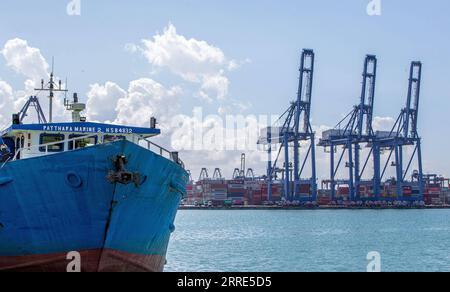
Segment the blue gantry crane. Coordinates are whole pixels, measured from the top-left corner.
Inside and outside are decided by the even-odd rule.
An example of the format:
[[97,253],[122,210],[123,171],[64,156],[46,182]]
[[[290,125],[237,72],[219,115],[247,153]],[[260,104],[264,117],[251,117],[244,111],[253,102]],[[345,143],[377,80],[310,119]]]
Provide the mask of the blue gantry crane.
[[[421,139],[418,133],[418,120],[422,73],[422,62],[416,61],[411,63],[409,77],[409,81],[406,107],[402,109],[391,131],[387,133],[381,133],[377,135],[377,142],[379,149],[390,152],[381,174],[380,179],[382,181],[393,155],[395,160],[392,164],[395,168],[396,177],[395,182],[397,199],[404,201],[412,200],[423,201],[424,187],[424,179],[422,162]],[[407,181],[407,177],[415,158],[419,169],[415,171],[410,182]],[[406,147],[411,147],[414,149],[409,158],[406,157],[407,164],[405,169]],[[405,187],[410,190],[405,192]],[[404,193],[408,193],[407,198]]]
[[[374,159],[374,177],[378,177],[379,169],[379,163],[376,161],[378,152],[375,148],[377,147],[375,140],[376,136],[372,127],[377,71],[377,58],[373,55],[367,55],[364,64],[362,88],[360,102],[335,128],[324,132],[322,138],[319,142],[319,146],[324,147],[326,151],[329,150],[330,156],[330,179],[326,181],[331,193],[332,200],[336,200],[336,187],[342,185],[348,185],[349,193],[349,199],[353,201],[360,199],[360,188],[363,176],[371,157]],[[337,180],[336,177],[342,165],[343,160],[346,153],[348,158],[345,165],[348,169],[348,179]],[[361,154],[362,146],[367,146],[371,145],[370,153],[368,155],[362,168],[361,166]],[[375,179],[371,181],[366,184],[373,185],[375,196],[379,196],[379,180]],[[342,146],[342,152],[337,163],[335,163],[335,155],[339,146]]]
[[[283,122],[281,127],[272,126],[264,130],[263,135],[258,143],[268,145],[268,165],[267,169],[268,191],[269,202],[272,198],[272,187],[273,181],[276,177],[278,172],[283,172],[284,192],[285,199],[289,201],[297,200],[302,201],[317,201],[316,159],[315,146],[315,134],[313,131],[310,120],[315,57],[314,51],[309,49],[304,49],[301,56],[299,86],[296,100],[279,119],[277,123]],[[301,141],[309,145],[305,157],[301,160],[300,153]],[[311,169],[311,178],[306,179],[302,179],[308,161],[310,161]],[[280,145],[277,157],[272,163],[272,153],[274,145]],[[284,157],[284,164],[281,168],[277,167],[278,161],[283,151]],[[293,158],[291,157],[290,148],[293,148]]]

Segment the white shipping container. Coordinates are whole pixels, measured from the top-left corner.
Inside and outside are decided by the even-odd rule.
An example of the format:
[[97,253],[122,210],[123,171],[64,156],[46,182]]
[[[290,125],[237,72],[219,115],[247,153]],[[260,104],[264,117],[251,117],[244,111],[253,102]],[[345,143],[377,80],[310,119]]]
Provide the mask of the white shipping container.
[[333,129],[329,129],[331,130],[327,130],[322,133],[322,138],[323,140],[327,140],[331,138],[333,136],[341,136],[345,135],[349,133],[349,131],[339,130]]

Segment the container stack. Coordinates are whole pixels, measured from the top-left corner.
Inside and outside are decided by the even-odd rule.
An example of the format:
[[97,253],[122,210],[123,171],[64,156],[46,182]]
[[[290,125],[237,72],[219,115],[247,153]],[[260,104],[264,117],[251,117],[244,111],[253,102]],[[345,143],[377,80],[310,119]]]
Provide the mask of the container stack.
[[318,199],[317,203],[320,205],[329,205],[331,202],[331,191],[319,190],[318,193]]
[[223,205],[224,201],[228,200],[228,189],[227,184],[225,180],[211,180],[210,183],[209,187],[211,200],[212,201],[214,205]]
[[[272,197],[269,201],[268,192],[268,180],[264,177],[257,177],[249,170],[246,175],[242,175],[243,171],[239,169],[235,170],[234,179],[228,180],[222,177],[221,171],[217,167],[212,178],[208,176],[206,168],[201,172],[205,175],[200,175],[199,181],[189,183],[187,187],[187,196],[184,203],[191,205],[216,206],[248,205],[255,206],[264,205],[267,203],[276,203],[282,201],[286,197],[284,193],[284,182],[279,180],[271,181]],[[429,175],[424,178],[424,200],[426,205],[439,205],[450,204],[450,179],[446,179],[435,175]],[[396,200],[413,201],[420,201],[420,186],[418,181],[402,182],[402,188],[399,195],[398,185],[394,179],[389,179],[381,185],[380,199],[390,201]],[[363,201],[375,199],[374,186],[371,180],[360,181],[358,201]],[[350,187],[343,181],[336,184],[336,188],[335,201],[350,201]],[[310,181],[302,180],[299,184],[299,196],[293,199],[301,201],[306,198],[311,198],[312,186]],[[317,201],[318,205],[327,205],[334,204],[331,196],[332,191],[328,188],[318,190]],[[294,191],[294,182],[291,182],[289,189]]]
[[[272,200],[273,202],[277,201],[281,201],[282,195],[283,195],[283,191],[284,189],[282,184],[277,182],[273,182],[272,185]],[[268,184],[267,182],[263,182],[262,185],[262,201],[269,201],[268,194]]]
[[441,201],[441,195],[442,191],[440,187],[440,186],[435,185],[431,185],[427,187],[424,195],[425,203],[428,205],[440,205],[444,202]]
[[228,194],[228,200],[232,200],[233,204],[238,205],[244,204],[247,193],[247,191],[245,187],[245,181],[243,180],[230,180],[227,182]]
[[339,186],[336,193],[336,198],[339,199],[346,201],[349,200],[350,192],[350,188],[347,186]]
[[203,204],[204,202],[204,201],[203,183],[203,182],[199,181],[201,182],[196,182],[193,192],[195,194],[193,195],[194,201],[193,203],[196,204]]
[[187,196],[185,199],[185,200],[188,205],[192,205],[194,202],[194,190],[195,186],[193,182],[189,182],[191,183],[187,184],[186,190]]
[[245,181],[246,197],[246,201],[251,205],[261,205],[263,202],[262,185],[261,181],[251,180],[247,181]]

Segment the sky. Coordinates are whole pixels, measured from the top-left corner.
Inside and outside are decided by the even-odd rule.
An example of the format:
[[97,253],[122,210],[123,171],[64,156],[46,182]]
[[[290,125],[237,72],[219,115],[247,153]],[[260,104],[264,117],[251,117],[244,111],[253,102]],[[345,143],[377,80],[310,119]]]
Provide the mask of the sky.
[[[312,122],[318,130],[334,126],[358,101],[363,61],[366,54],[377,54],[379,64],[375,106],[376,126],[387,131],[405,103],[410,61],[419,60],[424,63],[419,130],[422,136],[426,172],[450,176],[450,159],[446,154],[450,138],[446,131],[450,121],[448,110],[450,105],[449,58],[450,2],[443,0],[381,0],[381,16],[368,16],[367,9],[370,0],[318,0],[314,1],[294,0],[277,1],[261,0],[203,0],[127,1],[81,0],[80,15],[69,15],[66,9],[71,0],[2,0],[0,9],[0,124],[5,127],[12,111],[17,111],[43,75],[48,74],[54,56],[56,75],[68,83],[69,90],[78,92],[81,100],[88,104],[87,116],[90,120],[115,122],[123,124],[146,125],[150,115],[157,116],[166,138],[160,141],[173,147],[185,143],[186,137],[169,138],[178,129],[191,130],[173,125],[174,117],[184,115],[186,121],[193,121],[193,109],[201,106],[205,116],[210,114],[274,115],[283,113],[297,94],[299,59],[302,48],[314,48],[316,59],[312,114]],[[239,165],[240,151],[182,151],[182,156],[195,177],[202,166],[210,168],[221,167],[227,176]],[[248,164],[260,174],[265,172],[261,154],[248,152]],[[326,159],[319,149],[319,171],[323,177],[328,172]],[[56,119],[68,118],[59,103]],[[40,97],[45,106],[45,97]]]

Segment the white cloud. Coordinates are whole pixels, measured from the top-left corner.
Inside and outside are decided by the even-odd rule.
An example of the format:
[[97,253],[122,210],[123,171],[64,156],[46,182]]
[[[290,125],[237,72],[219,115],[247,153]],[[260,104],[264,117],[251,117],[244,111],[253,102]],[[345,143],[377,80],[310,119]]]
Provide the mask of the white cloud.
[[11,68],[16,72],[26,77],[35,81],[45,78],[48,74],[49,65],[45,59],[42,55],[39,49],[29,46],[27,41],[22,39],[17,38],[7,41],[1,53],[4,57],[6,61],[6,65]]
[[[20,90],[14,91],[12,95],[11,106],[2,110],[9,110],[8,117],[14,112],[18,112],[22,107],[30,96],[36,94],[33,88],[40,87],[40,81],[42,78],[46,79],[49,75],[49,67],[48,63],[38,48],[31,47],[26,40],[16,38],[7,41],[0,53],[5,59],[6,65],[17,73],[25,77],[24,88]],[[70,118],[70,114],[65,109],[63,103],[63,98],[61,94],[55,94],[53,102],[53,121],[66,121]],[[40,101],[42,108],[47,115],[49,99],[45,96],[41,96]],[[34,122],[35,114],[31,108],[29,114],[26,120],[28,122]]]
[[202,99],[206,100],[211,101],[211,96],[216,96],[220,100],[226,99],[228,94],[229,82],[228,78],[223,75],[223,71],[218,73],[220,74],[208,76],[204,76],[200,91],[199,90],[199,95]]
[[116,108],[117,116],[114,122],[121,124],[128,124],[140,126],[145,126],[149,125],[150,117],[156,117],[160,122],[160,126],[164,129],[166,129],[172,117],[180,110],[179,97],[182,91],[179,87],[166,88],[159,83],[151,79],[145,78],[131,81],[126,96],[118,99]]
[[[34,82],[30,80],[25,81],[23,90],[15,91],[14,90],[11,85],[4,81],[0,80],[0,129],[3,129],[10,125],[11,123],[12,114],[18,112],[23,107],[34,88]],[[26,121],[32,120],[35,116],[34,112],[30,110],[27,117]]]
[[225,104],[222,104],[217,110],[218,114],[220,115],[224,115],[236,113],[242,114],[243,113],[252,107],[252,103],[248,102],[235,101],[232,100]]
[[251,63],[251,59],[248,58],[243,61],[240,61],[232,60],[228,63],[228,67],[227,67],[229,71],[233,71],[238,69],[244,65],[246,64],[250,64]]
[[145,39],[138,45],[129,44],[125,47],[132,52],[141,52],[153,67],[168,69],[174,74],[189,82],[199,84],[200,86],[197,96],[209,102],[215,99],[226,99],[228,92],[229,80],[225,73],[228,71],[234,70],[244,63],[233,60],[228,60],[221,49],[201,40],[197,40],[193,38],[189,39],[182,35],[178,34],[175,26],[170,24],[164,30],[163,34],[157,34],[151,39]]
[[154,117],[159,121],[159,126],[166,131],[170,131],[171,118],[179,113],[180,107],[180,102],[179,97],[182,92],[181,87],[176,87],[167,88],[154,80],[147,78],[143,78],[129,82],[129,89],[125,90],[115,83],[110,81],[106,82],[104,85],[96,84],[91,85],[87,97],[87,116],[90,121],[109,122],[126,125],[145,126],[149,126],[151,116]]
[[89,121],[95,121],[103,121],[101,122],[114,121],[117,117],[117,104],[120,99],[125,99],[128,93],[116,84],[112,82],[106,82],[103,86],[97,83],[90,86],[90,90],[87,94],[87,108],[86,115]]
[[372,126],[373,126],[374,131],[391,131],[395,123],[395,119],[394,119],[390,117],[374,117]]
[[[241,153],[247,154],[248,167],[252,167],[260,175],[264,175],[267,156],[265,152],[256,150],[257,137],[260,127],[257,120],[249,117],[245,120],[246,124],[242,128],[238,129],[231,128],[222,124],[219,117],[206,117],[202,120],[199,120],[195,117],[186,117],[179,116],[179,120],[178,127],[173,127],[174,131],[168,144],[172,149],[179,150],[180,154],[188,169],[192,171],[195,180],[203,167],[209,168],[210,175],[215,168],[222,168],[223,174],[230,179],[234,169],[240,166]],[[187,148],[192,150],[182,150]]]
[[14,101],[13,90],[11,86],[7,83],[4,81],[0,80],[0,129],[3,129],[7,127],[10,123],[12,114],[14,109]]

